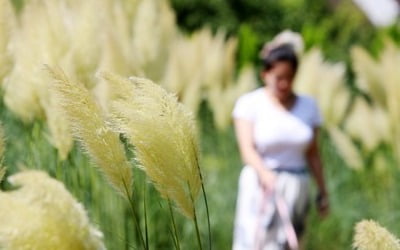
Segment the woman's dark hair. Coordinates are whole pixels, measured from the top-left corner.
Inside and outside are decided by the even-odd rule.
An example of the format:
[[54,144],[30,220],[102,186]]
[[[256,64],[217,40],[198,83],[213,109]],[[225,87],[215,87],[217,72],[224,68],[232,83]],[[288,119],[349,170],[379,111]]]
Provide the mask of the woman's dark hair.
[[262,58],[263,68],[264,71],[269,71],[278,62],[287,62],[291,64],[295,72],[297,71],[298,63],[298,59],[292,45],[288,44],[284,44],[280,46],[270,50],[264,58]]

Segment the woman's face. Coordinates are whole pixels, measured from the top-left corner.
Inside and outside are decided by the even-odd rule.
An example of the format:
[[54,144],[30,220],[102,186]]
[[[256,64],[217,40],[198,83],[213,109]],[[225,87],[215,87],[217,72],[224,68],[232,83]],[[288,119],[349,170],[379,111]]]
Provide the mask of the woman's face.
[[287,100],[291,96],[293,92],[292,88],[293,86],[293,80],[295,76],[295,71],[291,63],[284,61],[276,62],[272,68],[267,71],[262,71],[262,75],[264,83],[274,96],[278,98],[281,101]]

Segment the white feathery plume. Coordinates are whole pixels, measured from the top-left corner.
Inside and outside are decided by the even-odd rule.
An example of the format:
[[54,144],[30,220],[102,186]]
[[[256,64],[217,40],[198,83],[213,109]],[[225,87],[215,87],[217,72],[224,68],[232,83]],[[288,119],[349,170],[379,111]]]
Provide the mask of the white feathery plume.
[[174,13],[169,5],[167,0],[141,0],[138,4],[133,26],[133,56],[143,75],[156,81],[161,79],[165,69],[165,65],[169,55],[170,47],[173,43],[177,32],[177,25],[176,25]]
[[350,137],[343,132],[337,127],[333,126],[329,127],[328,128],[329,135],[340,155],[348,167],[355,169],[361,169],[363,166],[363,161],[359,150]]
[[102,240],[103,236],[101,232],[90,224],[87,214],[84,208],[67,190],[62,183],[49,177],[45,172],[31,170],[18,173],[8,177],[8,181],[19,189],[6,192],[0,191],[0,219],[1,223],[0,232],[0,246],[5,249],[37,249],[48,250],[52,249],[65,250],[106,250]]
[[131,187],[133,179],[130,165],[126,157],[124,147],[120,141],[118,134],[113,132],[106,126],[104,116],[101,110],[89,92],[83,85],[79,84],[71,83],[61,69],[55,69],[47,68],[54,80],[52,89],[59,103],[61,108],[71,125],[73,134],[82,144],[82,145],[94,162],[99,168],[111,185],[124,197],[131,198]]
[[195,206],[194,202],[198,195],[201,185],[201,179],[198,159],[199,155],[199,148],[196,128],[193,115],[182,104],[178,103],[175,96],[166,92],[163,88],[147,79],[132,77],[127,79],[105,72],[102,77],[113,82],[113,86],[119,89],[121,94],[119,100],[114,101],[111,121],[116,130],[126,135],[130,142],[135,148],[135,156],[140,165],[164,198],[174,201],[184,215],[193,218]]
[[16,27],[16,16],[13,8],[11,4],[11,1],[7,0],[0,0],[0,59],[0,85],[1,85],[4,77],[8,74],[11,69],[13,62],[11,51],[11,44],[12,46],[11,40],[12,34]]
[[218,129],[223,130],[227,128],[230,124],[231,120],[231,115],[235,102],[239,96],[253,89],[257,86],[257,82],[256,75],[254,68],[250,66],[245,66],[240,72],[238,77],[237,82],[228,85],[224,87],[220,85],[216,85],[208,89],[207,99],[211,109],[213,112],[214,123]]
[[353,247],[358,250],[400,250],[400,240],[393,235],[386,229],[373,220],[363,220],[357,223],[355,227],[355,234],[353,240]]

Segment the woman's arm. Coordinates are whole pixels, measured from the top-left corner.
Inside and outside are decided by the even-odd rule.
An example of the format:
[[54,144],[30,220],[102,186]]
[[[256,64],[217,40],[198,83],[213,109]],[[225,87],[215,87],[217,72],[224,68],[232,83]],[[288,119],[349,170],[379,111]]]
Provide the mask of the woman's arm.
[[322,165],[318,147],[318,139],[319,129],[315,127],[314,131],[314,135],[311,143],[306,153],[306,157],[310,167],[310,169],[315,179],[319,192],[317,198],[317,203],[318,209],[320,214],[324,216],[328,213],[329,207],[328,195],[325,184]]
[[276,179],[276,175],[272,171],[267,169],[262,159],[256,150],[255,147],[252,134],[253,134],[253,124],[249,121],[242,119],[235,119],[234,121],[236,136],[238,143],[241,156],[244,163],[249,166],[254,168],[256,171],[260,180],[262,186],[268,190],[273,190],[275,183]]

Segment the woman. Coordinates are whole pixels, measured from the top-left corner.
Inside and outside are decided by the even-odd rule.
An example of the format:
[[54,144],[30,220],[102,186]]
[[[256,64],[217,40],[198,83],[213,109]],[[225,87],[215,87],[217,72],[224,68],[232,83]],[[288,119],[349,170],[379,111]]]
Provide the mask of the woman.
[[[313,174],[319,191],[317,201],[317,206],[320,214],[325,215],[328,211],[328,201],[317,144],[318,127],[321,123],[319,111],[313,99],[293,92],[293,81],[298,65],[297,57],[291,45],[281,45],[270,50],[263,59],[263,69],[261,77],[266,86],[255,90],[240,97],[235,106],[233,113],[236,134],[242,159],[246,165],[240,174],[233,248],[235,250],[265,249],[265,250],[297,248],[297,239],[296,235],[300,233],[307,209],[308,202],[309,182],[308,169]],[[293,223],[296,230],[296,234],[293,230]]]

